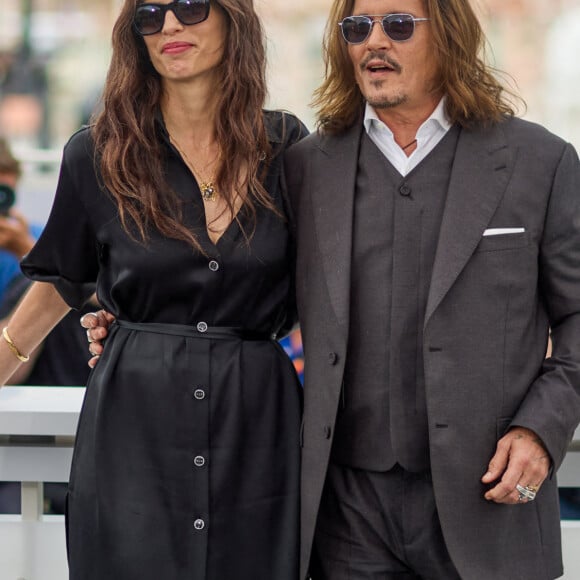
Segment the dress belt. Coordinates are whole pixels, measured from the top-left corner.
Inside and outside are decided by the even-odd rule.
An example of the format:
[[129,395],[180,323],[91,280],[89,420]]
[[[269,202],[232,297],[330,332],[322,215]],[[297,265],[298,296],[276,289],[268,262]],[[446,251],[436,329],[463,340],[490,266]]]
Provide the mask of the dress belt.
[[117,319],[114,323],[123,328],[140,331],[161,334],[216,340],[226,340],[236,339],[256,341],[276,340],[276,335],[267,333],[248,330],[241,327],[209,326],[204,322],[200,322],[195,326],[176,324],[154,323],[137,323]]

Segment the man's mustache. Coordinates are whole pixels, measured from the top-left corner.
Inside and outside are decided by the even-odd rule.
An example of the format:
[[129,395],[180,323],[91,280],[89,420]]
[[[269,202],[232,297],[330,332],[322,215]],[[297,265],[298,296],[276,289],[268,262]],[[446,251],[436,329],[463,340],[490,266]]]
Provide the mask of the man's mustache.
[[395,72],[400,73],[402,68],[398,63],[391,58],[384,52],[380,51],[376,51],[368,54],[359,66],[361,70],[365,70],[370,62],[379,60],[383,62],[395,71]]

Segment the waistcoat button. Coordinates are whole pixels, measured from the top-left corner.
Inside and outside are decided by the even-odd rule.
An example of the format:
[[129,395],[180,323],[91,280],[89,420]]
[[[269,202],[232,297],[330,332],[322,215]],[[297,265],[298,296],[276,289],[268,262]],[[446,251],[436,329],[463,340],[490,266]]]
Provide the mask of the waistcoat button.
[[411,192],[412,191],[410,186],[407,184],[405,183],[400,186],[399,191],[402,196],[410,196]]

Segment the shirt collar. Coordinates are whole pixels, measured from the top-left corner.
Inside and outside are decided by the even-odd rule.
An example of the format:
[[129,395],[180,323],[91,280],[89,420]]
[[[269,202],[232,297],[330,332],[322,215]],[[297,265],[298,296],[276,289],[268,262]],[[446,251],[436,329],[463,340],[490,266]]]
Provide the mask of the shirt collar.
[[[419,128],[417,132],[418,135],[422,133],[422,129],[434,124],[438,125],[442,129],[446,132],[450,129],[452,125],[446,114],[445,107],[446,97],[443,96],[429,118],[425,120]],[[389,127],[384,124],[379,118],[374,108],[367,102],[365,106],[364,126],[367,133],[371,132],[371,127],[375,124],[380,124],[384,126],[391,135],[393,135]]]

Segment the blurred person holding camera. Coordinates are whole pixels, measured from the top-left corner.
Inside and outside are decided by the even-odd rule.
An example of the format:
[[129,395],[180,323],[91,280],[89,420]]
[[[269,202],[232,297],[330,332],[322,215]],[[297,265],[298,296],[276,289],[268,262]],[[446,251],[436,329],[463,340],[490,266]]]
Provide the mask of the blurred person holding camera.
[[22,173],[20,161],[14,156],[6,139],[0,137],[0,305],[2,304],[6,290],[9,284],[20,273],[19,260],[29,252],[40,234],[42,227],[35,224],[29,224],[23,214],[13,207],[16,201],[16,192]]

